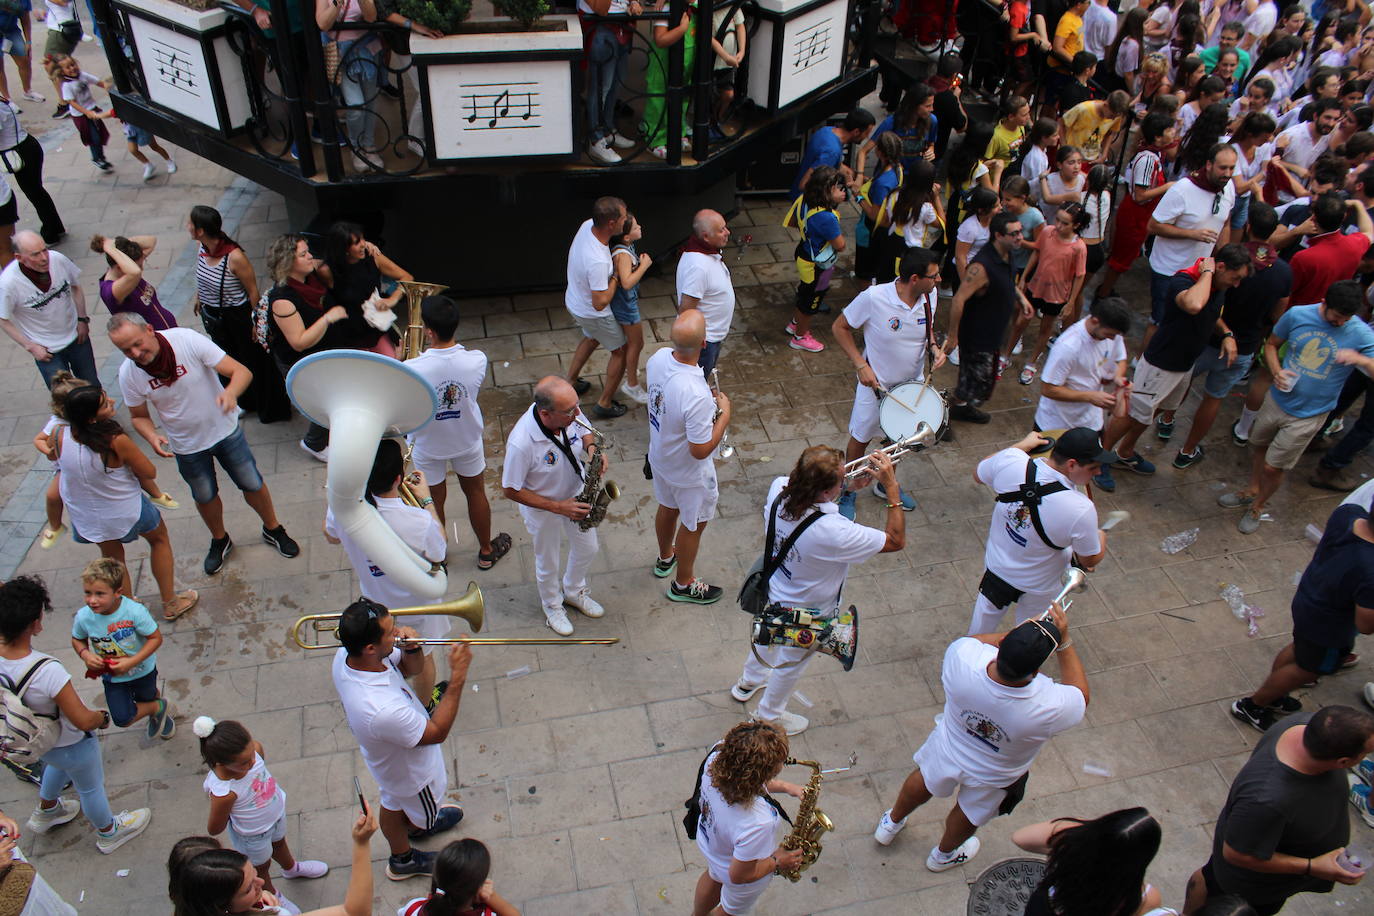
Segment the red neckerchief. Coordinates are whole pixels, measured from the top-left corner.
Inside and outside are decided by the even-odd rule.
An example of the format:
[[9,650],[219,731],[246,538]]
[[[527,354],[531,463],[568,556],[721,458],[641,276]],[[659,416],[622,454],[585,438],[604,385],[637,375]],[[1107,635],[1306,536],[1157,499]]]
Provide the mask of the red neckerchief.
[[208,247],[202,242],[202,250],[205,257],[209,259],[216,259],[230,254],[240,247],[237,243],[226,238],[222,238],[215,243],[213,248]]
[[174,384],[177,379],[176,366],[176,355],[171,345],[162,333],[154,331],[154,335],[158,339],[159,352],[149,364],[140,366],[147,374],[168,386]]
[[38,289],[42,292],[48,292],[52,284],[52,280],[50,272],[36,272],[29,269],[21,261],[19,268],[22,274]]
[[721,256],[723,249],[709,244],[694,233],[684,244],[681,249],[682,253],[695,252],[701,253],[713,256]]
[[319,279],[316,274],[312,272],[302,282],[288,276],[286,286],[296,292],[306,304],[316,309],[323,310],[322,300],[328,290]]
[[1214,185],[1206,179],[1203,168],[1195,171],[1188,173],[1187,178],[1198,187],[1209,193],[1217,194],[1224,190],[1225,184],[1219,187]]

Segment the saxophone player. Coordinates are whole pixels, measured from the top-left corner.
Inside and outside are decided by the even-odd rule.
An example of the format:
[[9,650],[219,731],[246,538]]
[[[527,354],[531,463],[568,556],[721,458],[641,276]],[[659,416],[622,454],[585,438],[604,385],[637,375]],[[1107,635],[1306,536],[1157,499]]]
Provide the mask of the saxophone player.
[[[593,619],[604,615],[604,607],[589,595],[586,576],[599,548],[595,528],[582,529],[578,523],[590,514],[593,506],[575,499],[583,487],[584,464],[599,461],[603,477],[609,464],[605,455],[592,448],[592,434],[573,438],[568,431],[579,414],[578,397],[572,385],[559,376],[545,376],[534,387],[534,402],[512,428],[506,444],[502,483],[505,497],[519,504],[520,515],[533,541],[537,586],[547,625],[562,637],[575,632],[565,610],[566,605]],[[566,565],[560,573],[561,548],[565,536],[570,543]]]
[[696,826],[696,843],[709,864],[697,884],[692,916],[736,916],[750,912],[778,869],[796,868],[804,857],[802,848],[784,849],[777,840],[781,820],[778,804],[767,793],[783,792],[801,799],[803,787],[777,779],[789,756],[789,742],[780,728],[770,722],[746,721],[733,727],[703,761],[695,796],[700,812]]
[[695,561],[706,524],[716,516],[718,489],[713,454],[725,434],[731,417],[730,401],[722,394],[713,395],[697,364],[705,341],[705,320],[699,310],[689,310],[676,317],[671,330],[672,347],[659,349],[647,362],[649,437],[649,462],[653,472],[653,490],[658,506],[655,523],[659,554],[653,572],[659,578],[674,576],[665,594],[671,601],[710,605],[720,600],[724,590],[695,577]]

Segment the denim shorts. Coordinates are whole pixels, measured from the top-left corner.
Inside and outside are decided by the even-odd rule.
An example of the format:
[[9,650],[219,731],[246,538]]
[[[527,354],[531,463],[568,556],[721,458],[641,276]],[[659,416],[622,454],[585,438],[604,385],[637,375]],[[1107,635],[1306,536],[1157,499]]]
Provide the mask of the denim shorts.
[[[118,540],[122,543],[130,543],[136,540],[141,536],[157,528],[162,522],[162,517],[158,509],[144,492],[141,496],[141,504],[140,515],[128,533]],[[78,531],[73,523],[73,539],[79,543],[88,544],[96,543],[87,539]]]
[[29,57],[29,46],[25,40],[22,28],[16,19],[15,25],[8,30],[0,31],[0,52],[24,58]]
[[115,682],[107,675],[102,676],[107,705],[114,725],[122,728],[131,723],[137,713],[136,702],[150,702],[158,698],[157,679],[158,670],[154,667],[150,672],[131,681]]
[[1150,274],[1151,324],[1157,326],[1161,323],[1167,307],[1168,288],[1171,276],[1155,272],[1152,268]]
[[155,140],[154,135],[146,129],[126,122],[123,126],[123,131],[127,140],[133,143],[137,146],[147,146]]
[[191,489],[193,500],[198,504],[207,504],[218,496],[218,486],[214,465],[216,460],[242,492],[257,492],[264,484],[241,427],[209,449],[187,455],[176,455],[178,469],[182,477]]
[[1245,374],[1254,359],[1254,354],[1238,355],[1231,366],[1227,368],[1225,360],[1217,348],[1208,345],[1200,355],[1193,366],[1193,376],[1205,373],[1204,392],[1208,398],[1218,399],[1225,398]]
[[245,856],[255,868],[267,863],[271,860],[273,843],[285,839],[286,833],[285,814],[278,819],[270,830],[251,835],[241,834],[235,829],[231,820],[228,830],[233,847]]
[[1246,194],[1236,200],[1231,213],[1230,220],[1230,226],[1235,231],[1240,231],[1247,223],[1252,194]]
[[629,295],[623,290],[617,290],[612,297],[610,308],[617,322],[622,325],[633,325],[641,322],[641,316],[638,301],[638,290],[634,289]]

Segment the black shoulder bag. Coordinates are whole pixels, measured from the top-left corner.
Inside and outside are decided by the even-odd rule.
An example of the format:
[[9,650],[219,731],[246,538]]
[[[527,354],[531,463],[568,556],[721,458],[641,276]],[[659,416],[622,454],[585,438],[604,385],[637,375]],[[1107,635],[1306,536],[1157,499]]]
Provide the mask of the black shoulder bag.
[[[712,754],[718,750],[721,745],[717,744],[708,750],[699,767],[692,796],[683,804],[687,811],[682,822],[687,838],[696,841],[701,813],[700,797],[702,780],[707,762]],[[782,818],[786,822],[791,826],[792,820],[781,806],[771,795],[765,793],[761,796]]]
[[823,514],[817,509],[799,524],[783,543],[776,554],[770,553],[775,536],[777,512],[783,496],[781,492],[771,505],[764,550],[747,574],[738,596],[738,603],[745,612],[754,615],[763,613],[769,603],[769,581],[786,557],[801,534]]

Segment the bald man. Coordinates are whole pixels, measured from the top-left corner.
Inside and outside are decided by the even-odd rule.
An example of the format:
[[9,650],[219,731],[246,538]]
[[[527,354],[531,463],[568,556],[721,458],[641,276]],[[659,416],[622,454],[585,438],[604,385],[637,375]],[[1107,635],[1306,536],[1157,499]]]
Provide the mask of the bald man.
[[735,296],[729,270],[723,259],[723,251],[729,242],[730,234],[725,218],[715,210],[703,209],[696,214],[693,221],[693,234],[684,247],[677,267],[676,284],[678,311],[699,310],[705,319],[705,344],[698,362],[705,377],[716,365],[723,342],[730,329],[735,307]]
[[79,285],[80,270],[65,255],[49,250],[41,235],[27,230],[16,233],[13,240],[15,258],[0,273],[0,328],[31,355],[47,385],[58,371],[67,370],[77,377],[93,383],[100,382],[89,338],[89,320],[84,295]]
[[[591,447],[591,435],[569,436],[569,429],[579,415],[578,396],[571,384],[559,376],[546,376],[535,385],[534,402],[513,427],[507,441],[502,480],[504,496],[516,503],[534,545],[537,588],[548,626],[563,637],[575,631],[564,608],[569,605],[587,617],[600,618],[605,609],[589,595],[586,576],[599,548],[595,528],[582,531],[576,523],[587,516],[592,506],[574,499],[584,486],[583,469],[587,461],[599,461],[604,475],[608,465],[606,457]],[[565,536],[570,543],[566,567],[560,575],[561,548]]]
[[695,561],[706,524],[715,517],[719,490],[712,456],[728,428],[732,408],[725,394],[713,394],[698,365],[706,334],[706,321],[699,308],[682,312],[672,325],[672,347],[661,348],[647,361],[649,427],[649,463],[653,472],[654,496],[659,505],[655,520],[659,554],[653,572],[659,578],[674,576],[665,594],[672,601],[707,605],[719,601],[724,591],[694,576]]

